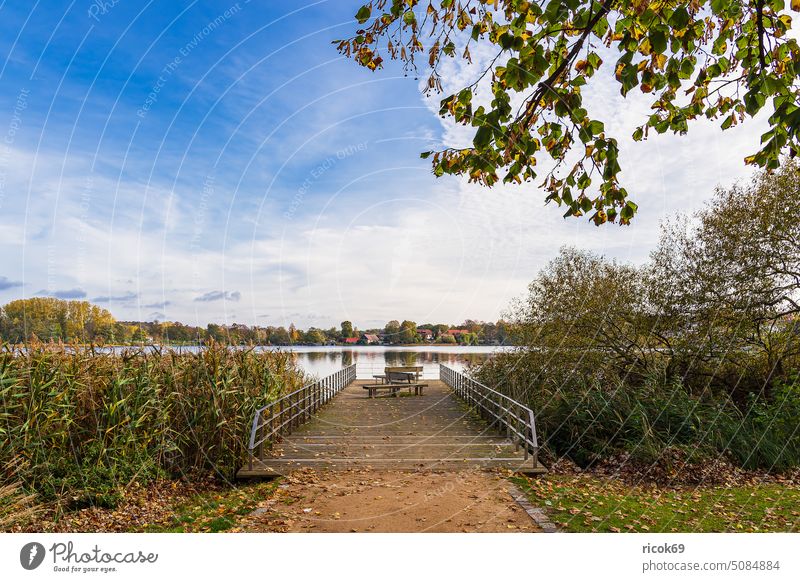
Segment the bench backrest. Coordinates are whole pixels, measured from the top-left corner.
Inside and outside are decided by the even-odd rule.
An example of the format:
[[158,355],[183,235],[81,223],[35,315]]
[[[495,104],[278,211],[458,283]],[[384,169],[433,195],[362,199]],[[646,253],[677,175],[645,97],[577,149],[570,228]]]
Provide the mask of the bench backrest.
[[408,381],[407,373],[403,373],[395,371],[387,371],[386,376],[388,381],[391,382],[397,381],[404,382]]
[[385,373],[396,372],[410,372],[421,373],[423,370],[423,366],[407,366],[403,367],[385,367]]

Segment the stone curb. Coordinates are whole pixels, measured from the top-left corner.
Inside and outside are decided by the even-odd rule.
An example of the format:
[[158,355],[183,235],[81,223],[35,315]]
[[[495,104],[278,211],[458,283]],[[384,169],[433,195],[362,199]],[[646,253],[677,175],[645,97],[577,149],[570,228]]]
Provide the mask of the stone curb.
[[534,507],[530,502],[525,494],[515,484],[510,484],[508,491],[514,500],[531,518],[544,533],[558,533],[558,529],[550,520],[546,513],[542,508]]

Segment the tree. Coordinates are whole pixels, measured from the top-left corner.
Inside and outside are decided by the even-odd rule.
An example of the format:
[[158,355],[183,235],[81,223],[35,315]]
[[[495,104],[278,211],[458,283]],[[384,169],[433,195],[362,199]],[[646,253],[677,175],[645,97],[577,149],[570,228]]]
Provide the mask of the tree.
[[110,340],[114,338],[115,320],[108,311],[84,301],[68,301],[46,297],[37,297],[12,301],[3,307],[2,327],[0,331],[5,339],[14,342],[22,342],[35,337],[42,340],[56,340],[89,342]]
[[430,328],[434,333],[435,336],[438,337],[447,332],[450,328],[450,326],[445,324],[436,324]]
[[385,325],[384,332],[388,341],[393,344],[401,343],[400,334],[400,323],[396,320],[392,320]]
[[[744,162],[770,169],[778,168],[781,151],[795,155],[800,147],[800,47],[786,33],[792,24],[783,0],[678,0],[674,2],[649,2],[641,0],[551,0],[541,3],[519,0],[372,0],[360,8],[355,17],[360,26],[352,38],[334,41],[339,51],[372,71],[382,67],[384,56],[402,61],[405,71],[419,72],[419,57],[427,57],[427,91],[442,91],[440,64],[445,57],[472,62],[470,48],[479,45],[493,49],[494,57],[472,83],[441,100],[440,114],[475,129],[471,145],[423,153],[422,158],[431,157],[434,175],[464,175],[483,185],[541,179],[536,168],[546,154],[553,162],[543,181],[548,200],[567,206],[565,216],[590,215],[595,224],[613,221],[628,224],[637,208],[619,182],[618,142],[606,132],[603,120],[591,118],[583,102],[582,87],[593,82],[598,71],[617,79],[623,99],[634,88],[653,97],[651,114],[632,134],[635,141],[646,139],[650,131],[686,134],[690,122],[702,117],[719,120],[723,131],[768,108],[770,129],[761,138],[762,147]],[[800,0],[791,0],[791,10],[800,12]],[[479,95],[486,89],[491,90],[491,103]]]
[[283,327],[278,327],[273,330],[269,337],[269,342],[273,345],[288,345],[292,343],[289,332]]
[[647,341],[650,322],[644,318],[644,295],[640,276],[635,268],[610,261],[599,255],[565,246],[556,258],[547,265],[530,285],[528,297],[515,308],[515,319],[524,343],[542,370],[548,369],[553,382],[562,382],[576,370],[581,370],[586,377],[603,376],[610,372],[621,377],[635,373],[640,375],[650,368],[649,354],[642,344]]
[[294,323],[292,322],[289,327],[288,334],[289,334],[290,342],[288,343],[295,343],[299,341],[301,337],[301,333],[296,328]]
[[311,327],[305,334],[304,341],[309,344],[316,345],[321,345],[325,343],[325,336],[323,332],[317,328]]
[[405,344],[410,344],[417,343],[418,339],[419,339],[416,331],[417,327],[416,323],[408,320],[404,320],[400,327],[399,342]]
[[221,326],[217,324],[209,323],[207,326],[207,334],[209,338],[217,342],[224,343],[228,341],[229,337],[225,329]]
[[665,228],[648,270],[648,288],[651,311],[661,314],[658,326],[662,352],[671,354],[676,374],[686,375],[688,370],[704,372],[699,364],[704,364],[716,381],[742,392],[761,391],[773,376],[785,377],[784,362],[800,354],[800,339],[794,322],[800,313],[800,163],[789,161],[776,173],[761,173],[748,185],[718,190],[709,206],[697,213],[695,223],[674,222]]
[[353,324],[349,321],[343,321],[341,324],[341,333],[342,339],[353,337]]

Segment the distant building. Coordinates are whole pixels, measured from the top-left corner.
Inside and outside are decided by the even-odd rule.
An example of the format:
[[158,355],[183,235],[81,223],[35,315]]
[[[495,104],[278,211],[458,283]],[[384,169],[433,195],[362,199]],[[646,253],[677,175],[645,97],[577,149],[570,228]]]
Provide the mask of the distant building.
[[356,345],[359,341],[360,337],[348,337],[350,338],[345,338],[344,343],[350,345]]
[[454,337],[458,337],[460,335],[466,334],[470,333],[470,331],[465,329],[448,329],[447,333],[454,336]]
[[416,330],[417,334],[425,341],[433,341],[434,337],[433,331],[429,329],[422,328]]
[[378,335],[374,334],[362,334],[362,339],[365,344],[370,345],[375,344],[379,344],[381,341]]

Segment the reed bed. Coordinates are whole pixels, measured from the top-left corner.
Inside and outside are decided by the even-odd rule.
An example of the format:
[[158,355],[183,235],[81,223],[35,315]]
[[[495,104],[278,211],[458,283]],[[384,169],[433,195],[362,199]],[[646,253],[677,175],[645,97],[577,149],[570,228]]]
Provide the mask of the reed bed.
[[15,495],[35,493],[41,501],[56,501],[73,508],[90,505],[115,506],[125,486],[133,482],[144,483],[159,478],[202,472],[227,480],[246,461],[248,429],[256,408],[303,384],[303,376],[290,353],[253,351],[213,345],[194,353],[155,348],[112,352],[87,347],[39,344],[17,349],[6,345],[0,354],[0,486],[14,487]]

